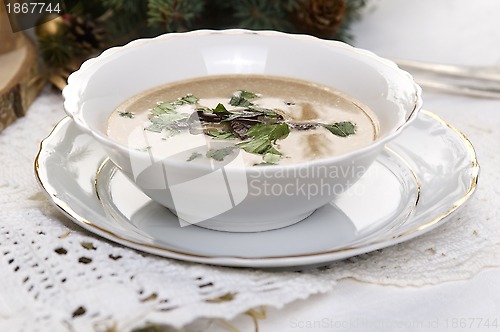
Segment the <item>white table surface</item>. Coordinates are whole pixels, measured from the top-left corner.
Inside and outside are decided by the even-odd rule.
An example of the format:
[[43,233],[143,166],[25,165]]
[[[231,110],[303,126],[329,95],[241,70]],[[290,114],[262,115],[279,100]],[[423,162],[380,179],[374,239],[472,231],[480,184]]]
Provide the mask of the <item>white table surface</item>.
[[[267,319],[259,320],[259,332],[278,331],[475,331],[500,331],[500,268],[483,269],[470,280],[456,281],[421,287],[395,287],[363,283],[352,280],[342,280],[332,292],[293,303],[282,309],[267,308]],[[368,49],[384,57],[402,58],[436,62],[473,65],[500,65],[500,0],[478,0],[474,1],[460,0],[372,0],[362,20],[353,27],[356,46]],[[472,111],[479,120],[500,123],[500,100],[485,100],[432,93],[424,90],[424,108],[433,111],[452,124],[454,115]],[[242,315],[229,322],[243,331],[253,331],[253,323],[248,316]],[[500,138],[499,132],[492,132],[496,137]]]

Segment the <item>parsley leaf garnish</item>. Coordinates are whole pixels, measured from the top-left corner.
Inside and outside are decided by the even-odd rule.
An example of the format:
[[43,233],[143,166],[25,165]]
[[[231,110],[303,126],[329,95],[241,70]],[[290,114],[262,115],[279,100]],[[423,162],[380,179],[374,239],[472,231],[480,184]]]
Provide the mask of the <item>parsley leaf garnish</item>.
[[190,114],[184,113],[165,113],[163,114],[157,115],[150,118],[149,120],[151,124],[144,128],[146,130],[159,133],[165,130],[172,131],[169,133],[174,135],[179,132],[178,130],[185,127]]
[[258,97],[258,95],[254,93],[244,90],[238,90],[236,94],[231,97],[230,102],[229,102],[231,106],[247,107],[253,105],[249,100],[249,99],[253,99]]
[[242,142],[235,145],[249,153],[260,154],[264,154],[273,149],[273,147],[272,143],[267,137],[263,136],[256,138],[252,138],[251,140]]
[[289,126],[285,123],[280,124],[257,124],[251,127],[246,134],[248,136],[252,139],[237,144],[235,145],[247,152],[264,155],[266,154],[281,155],[279,151],[274,148],[273,143],[278,139],[285,138],[289,133]]
[[228,111],[223,104],[219,103],[213,110],[213,114],[214,113],[220,116],[231,115],[231,112]]
[[198,152],[193,152],[189,158],[187,160],[188,162],[200,157],[202,157],[202,154]]
[[332,124],[322,124],[322,126],[328,130],[333,134],[342,137],[346,137],[355,134],[356,129],[355,125],[351,122],[347,121],[342,121],[344,122],[339,122]]
[[276,118],[280,117],[280,115],[274,111],[270,109],[261,107],[250,106],[247,110],[253,112],[257,112],[261,113],[267,117]]
[[167,102],[159,103],[156,107],[151,110],[152,115],[159,115],[167,113],[175,113],[176,108],[179,106],[187,104],[196,104],[199,100],[200,99],[191,94],[189,94],[185,96],[177,99],[177,100],[171,102]]
[[274,164],[278,163],[281,159],[281,154],[276,154],[268,152],[263,157],[263,161],[267,164]]
[[226,140],[227,139],[233,139],[237,137],[231,132],[224,131],[220,131],[216,129],[211,129],[206,132],[206,134],[213,137],[216,139]]
[[210,149],[206,152],[206,156],[207,158],[211,158],[217,161],[223,161],[224,158],[232,153],[237,148],[234,146],[229,146],[224,148],[216,149]]
[[196,104],[199,100],[200,99],[191,94],[189,94],[179,99],[178,102],[182,102],[182,104]]
[[285,122],[280,124],[257,124],[253,126],[248,130],[247,135],[251,137],[266,137],[270,140],[273,141],[284,138],[289,134],[289,126]]
[[134,118],[135,114],[135,113],[127,111],[128,112],[119,112],[119,116],[121,117],[130,118],[130,119]]
[[229,102],[231,106],[242,107],[247,107],[252,105],[252,103],[248,100],[240,96],[232,96]]
[[244,90],[239,90],[240,94],[239,96],[242,98],[249,99],[253,99],[258,97],[258,95],[252,92],[251,92]]

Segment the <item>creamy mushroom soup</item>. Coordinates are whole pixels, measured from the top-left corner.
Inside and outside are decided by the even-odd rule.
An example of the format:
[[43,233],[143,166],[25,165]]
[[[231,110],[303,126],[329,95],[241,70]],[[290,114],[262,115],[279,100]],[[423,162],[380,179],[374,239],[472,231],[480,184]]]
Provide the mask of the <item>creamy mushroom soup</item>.
[[230,156],[240,153],[246,165],[266,165],[299,163],[343,154],[370,144],[378,136],[378,122],[372,111],[360,102],[335,89],[306,81],[261,75],[222,75],[195,79],[169,84],[140,93],[121,104],[109,117],[107,132],[111,138],[129,148],[153,153],[156,158],[177,158],[187,163],[222,162]]

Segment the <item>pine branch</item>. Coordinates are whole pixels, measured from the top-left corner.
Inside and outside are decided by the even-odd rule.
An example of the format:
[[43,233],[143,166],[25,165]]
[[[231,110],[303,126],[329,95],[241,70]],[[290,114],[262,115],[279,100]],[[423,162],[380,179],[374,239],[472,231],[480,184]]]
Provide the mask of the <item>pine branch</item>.
[[102,0],[103,5],[107,8],[111,9],[117,12],[121,12],[134,13],[138,14],[139,13],[146,7],[143,1],[118,0]]
[[348,42],[352,41],[354,38],[350,31],[350,29],[353,23],[361,19],[362,13],[361,15],[361,11],[366,5],[369,0],[350,0],[345,2],[347,6],[346,11],[346,15],[334,37],[336,39]]
[[285,10],[289,12],[291,12],[299,7],[300,3],[301,0],[274,0],[280,2],[281,2],[281,7]]
[[[65,13],[69,13],[74,16],[82,16],[89,15],[93,18],[99,17],[101,15],[107,10],[102,1],[98,1],[86,0],[85,1],[79,0],[62,0],[62,6]],[[131,2],[136,2],[135,0]]]
[[294,29],[288,19],[287,10],[282,6],[290,6],[293,1],[263,0],[239,0],[234,6],[235,11],[234,15],[239,21],[238,26],[244,28],[260,30],[267,29],[285,31],[290,31]]
[[143,1],[115,0],[102,0],[103,5],[107,8],[107,12],[98,19],[105,25],[108,32],[108,44],[113,45],[125,43],[132,39],[142,37],[147,37],[157,33],[149,31],[147,24],[147,2]]
[[199,18],[203,11],[204,5],[204,1],[196,0],[148,0],[148,9],[147,13],[148,17],[148,25],[154,27],[160,28],[165,32],[179,32],[188,30],[192,27],[192,23],[195,19]]
[[71,45],[64,35],[55,35],[42,38],[38,39],[41,54],[46,64],[51,67],[62,67],[68,64],[71,58],[74,54],[73,49]]

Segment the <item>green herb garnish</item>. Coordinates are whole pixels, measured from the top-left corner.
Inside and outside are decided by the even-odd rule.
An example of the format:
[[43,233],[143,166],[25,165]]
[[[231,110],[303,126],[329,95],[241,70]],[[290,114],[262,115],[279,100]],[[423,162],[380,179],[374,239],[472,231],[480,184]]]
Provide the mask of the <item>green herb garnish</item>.
[[254,164],[254,166],[258,166],[275,165],[281,160],[282,156],[281,154],[267,153],[263,155],[263,162]]
[[236,137],[232,132],[224,131],[220,131],[216,129],[211,129],[206,132],[209,136],[215,137],[213,138],[218,139],[224,140],[231,139],[237,138]]
[[281,159],[281,154],[267,153],[263,156],[263,161],[267,164],[274,164],[278,163]]
[[189,94],[183,97],[178,100],[180,102],[182,102],[182,104],[196,104],[199,100],[200,99],[191,94]]
[[212,111],[214,113],[220,116],[232,115],[230,114],[232,113],[228,111],[223,104],[219,103]]
[[246,135],[253,137],[267,137],[269,140],[274,141],[284,138],[289,134],[289,127],[285,122],[280,124],[257,124],[250,128]]
[[[289,133],[289,127],[285,122],[280,124],[257,124],[253,126],[248,130],[247,134],[251,139],[237,144],[235,145],[247,152],[264,155],[269,154],[279,156],[282,154],[277,150],[276,150],[273,144],[276,140],[285,138]],[[272,157],[274,161],[277,157]]]
[[333,134],[342,137],[346,137],[355,134],[356,127],[355,126],[352,122],[346,121],[342,121],[344,122],[339,122],[332,124],[321,124],[322,126],[328,130]]
[[236,94],[231,97],[230,102],[229,102],[231,106],[247,107],[252,105],[252,104],[249,100],[249,99],[253,99],[258,97],[258,95],[254,93],[244,90],[239,90]]
[[175,113],[175,106],[171,105],[172,104],[164,103],[166,104],[162,104],[152,109],[151,112],[154,116],[168,113]]
[[240,94],[239,96],[246,99],[254,99],[258,97],[258,95],[252,92],[251,92],[244,90],[239,90]]
[[256,138],[252,138],[251,140],[242,142],[235,145],[249,153],[260,154],[262,155],[270,151],[273,147],[272,142],[266,137],[260,137]]
[[130,112],[126,111],[128,112],[119,112],[119,116],[121,117],[130,118],[130,119],[134,118],[135,114],[136,113]]
[[[349,121],[345,121],[329,124],[314,122],[293,123],[288,121],[276,110],[261,107],[252,102],[261,95],[244,90],[237,90],[229,100],[229,105],[239,108],[230,108],[219,102],[215,108],[211,108],[198,104],[200,99],[190,94],[170,102],[162,102],[151,110],[150,123],[144,130],[165,134],[164,139],[178,134],[183,130],[187,129],[193,134],[204,134],[218,140],[241,139],[241,141],[235,145],[217,149],[209,149],[204,156],[219,161],[223,161],[225,157],[231,154],[238,148],[253,154],[258,154],[262,156],[262,162],[256,165],[273,165],[279,163],[283,155],[276,147],[276,141],[285,138],[291,130],[311,130],[321,126],[337,136],[346,137],[356,133],[356,125]],[[178,107],[186,104],[194,105],[194,114],[180,113],[176,112]],[[194,151],[186,161],[191,161],[202,156],[202,154]],[[130,112],[121,112],[120,116],[132,118],[134,114]],[[296,105],[291,102],[287,102],[286,105]]]
[[242,107],[247,107],[252,105],[252,103],[246,99],[239,96],[232,96],[229,103],[230,103],[231,106]]
[[189,114],[185,113],[162,113],[164,114],[155,115],[149,119],[151,124],[143,129],[154,132],[160,133],[164,130],[178,132],[179,129],[186,127],[187,119],[189,118]]
[[224,148],[216,149],[211,149],[206,152],[206,156],[207,158],[211,158],[217,161],[223,161],[224,158],[232,153],[237,148],[234,146],[229,146]]
[[176,108],[179,106],[187,104],[196,104],[199,100],[200,99],[191,94],[189,94],[185,96],[177,99],[177,100],[170,102],[165,102],[159,103],[156,107],[151,110],[152,115],[159,115],[167,113],[175,113]]
[[252,106],[248,108],[248,111],[257,112],[261,113],[266,116],[268,117],[275,118],[279,117],[279,114],[272,110],[271,109],[259,107]]
[[188,104],[196,104],[200,99],[191,94],[189,94],[172,102],[165,102],[159,103],[156,107],[151,110],[151,117],[149,118],[150,124],[144,128],[146,130],[159,133],[165,131],[167,137],[175,136],[180,133],[180,129],[187,128],[188,126],[187,122],[189,118],[190,114],[184,113],[179,113],[175,110],[178,106]]
[[198,152],[193,152],[189,158],[187,160],[188,162],[198,158],[203,156],[202,155],[202,154]]

